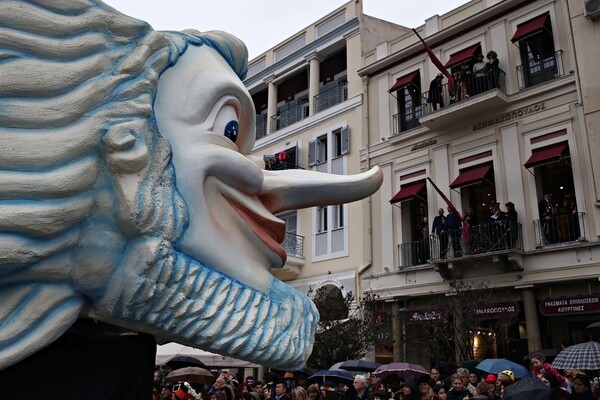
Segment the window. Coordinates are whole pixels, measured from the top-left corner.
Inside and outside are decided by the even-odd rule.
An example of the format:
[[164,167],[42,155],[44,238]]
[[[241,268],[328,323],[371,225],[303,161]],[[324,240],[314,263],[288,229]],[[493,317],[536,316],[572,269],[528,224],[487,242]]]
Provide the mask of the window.
[[327,206],[322,206],[317,208],[317,232],[320,232],[318,233],[324,232],[328,230],[328,213]]
[[399,113],[397,117],[398,127],[398,132],[403,132],[421,125],[418,120],[423,114],[421,98],[421,92],[420,73],[416,71],[398,79],[396,83],[391,89],[397,90],[396,94]]
[[550,18],[548,14],[544,14],[517,26],[517,31],[513,37],[512,41],[517,43],[520,50],[521,62],[521,77],[525,87],[529,87],[554,79],[558,73],[558,64],[557,53],[555,50],[551,22]]
[[313,166],[327,162],[328,158],[327,135],[323,135],[314,140],[309,142],[309,160],[308,165]]
[[349,127],[343,127],[345,128],[338,129],[332,132],[333,142],[333,150],[332,148],[334,158],[342,156],[349,152]]
[[336,206],[332,206],[333,216],[333,229],[343,228],[344,224],[344,209],[343,205],[334,205]]
[[320,25],[317,26],[317,37],[321,37],[328,33],[332,31],[336,28],[342,25],[345,21],[345,11],[341,13],[334,16]]

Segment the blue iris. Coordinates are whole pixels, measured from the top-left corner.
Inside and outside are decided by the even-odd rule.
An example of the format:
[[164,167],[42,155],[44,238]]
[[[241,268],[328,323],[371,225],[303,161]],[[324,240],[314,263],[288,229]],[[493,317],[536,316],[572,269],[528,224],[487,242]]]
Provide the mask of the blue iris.
[[236,121],[229,121],[225,127],[224,133],[225,137],[229,138],[231,141],[235,143],[238,137],[239,127],[239,123]]

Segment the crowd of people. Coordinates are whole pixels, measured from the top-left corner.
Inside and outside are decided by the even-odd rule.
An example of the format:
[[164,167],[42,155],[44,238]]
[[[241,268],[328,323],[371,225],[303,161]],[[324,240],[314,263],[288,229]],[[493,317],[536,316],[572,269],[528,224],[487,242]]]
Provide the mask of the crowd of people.
[[[500,87],[500,72],[498,56],[496,52],[492,50],[486,53],[487,61],[484,61],[484,54],[477,54],[476,61],[464,60],[452,75],[454,82],[454,86],[449,91],[450,99],[449,103],[451,104],[458,101],[462,101],[470,97],[487,91],[491,89]],[[435,78],[431,81],[427,95],[427,101],[432,107],[434,111],[439,107],[444,108],[443,82],[444,77],[442,73],[438,73]]]
[[[180,382],[176,384],[162,382],[155,374],[155,383],[163,383],[155,385],[155,400],[332,400],[501,400],[505,398],[506,388],[514,384],[519,380],[511,370],[504,370],[497,374],[480,374],[463,367],[454,368],[445,362],[441,362],[427,373],[404,380],[395,375],[382,380],[373,373],[355,375],[353,382],[341,380],[314,383],[301,376],[286,372],[282,378],[268,371],[261,381],[247,376],[240,384],[235,376],[226,372],[220,373],[211,387],[195,387],[186,382]],[[559,371],[548,364],[543,353],[533,353],[530,357],[530,368],[532,379],[538,379],[551,390],[550,400],[600,400],[600,384],[597,377],[592,380],[584,371],[576,370]]]
[[[518,216],[514,203],[510,202],[505,203],[505,210],[501,210],[499,202],[491,201],[488,208],[484,214],[484,222],[480,223],[472,207],[467,207],[462,220],[449,206],[446,215],[443,208],[438,208],[438,215],[434,218],[431,230],[432,239],[437,239],[441,258],[446,258],[449,254],[453,257],[459,257],[465,254],[471,254],[496,250],[510,249],[514,248],[518,238],[517,220]],[[463,220],[469,225],[464,233],[463,228]],[[418,229],[423,229],[420,225]]]

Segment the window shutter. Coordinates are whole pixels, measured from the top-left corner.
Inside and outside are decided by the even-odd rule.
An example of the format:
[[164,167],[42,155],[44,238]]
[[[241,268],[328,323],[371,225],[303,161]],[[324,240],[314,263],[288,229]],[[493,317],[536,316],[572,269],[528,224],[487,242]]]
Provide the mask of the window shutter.
[[311,140],[313,141],[309,141],[308,158],[308,166],[311,167],[317,164],[317,140]]
[[346,126],[342,129],[341,134],[341,155],[344,155],[349,153],[349,128],[350,127]]

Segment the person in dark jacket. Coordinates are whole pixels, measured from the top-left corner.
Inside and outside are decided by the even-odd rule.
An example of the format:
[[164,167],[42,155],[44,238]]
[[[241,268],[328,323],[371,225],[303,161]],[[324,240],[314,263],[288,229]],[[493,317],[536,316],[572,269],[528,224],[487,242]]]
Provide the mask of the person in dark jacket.
[[444,107],[444,103],[442,94],[442,90],[443,86],[442,84],[443,74],[439,72],[436,77],[430,83],[427,102],[432,105],[433,111],[437,110],[438,104],[442,108]]
[[434,218],[432,226],[432,234],[437,235],[439,240],[440,252],[440,257],[445,258],[447,253],[448,245],[448,232],[447,223],[443,208],[438,208],[438,215]]
[[472,396],[471,392],[464,386],[464,382],[459,374],[453,374],[451,380],[452,387],[448,393],[447,400],[462,400],[466,397],[471,398]]
[[402,390],[404,396],[404,400],[421,400],[421,396],[419,390],[419,386],[417,380],[413,378],[411,378],[406,381]]
[[456,213],[455,214],[449,206],[448,208],[448,213],[446,217],[447,225],[449,232],[453,250],[453,256],[458,257],[462,256],[461,241],[461,236],[462,232],[461,230],[462,224],[461,220]]

